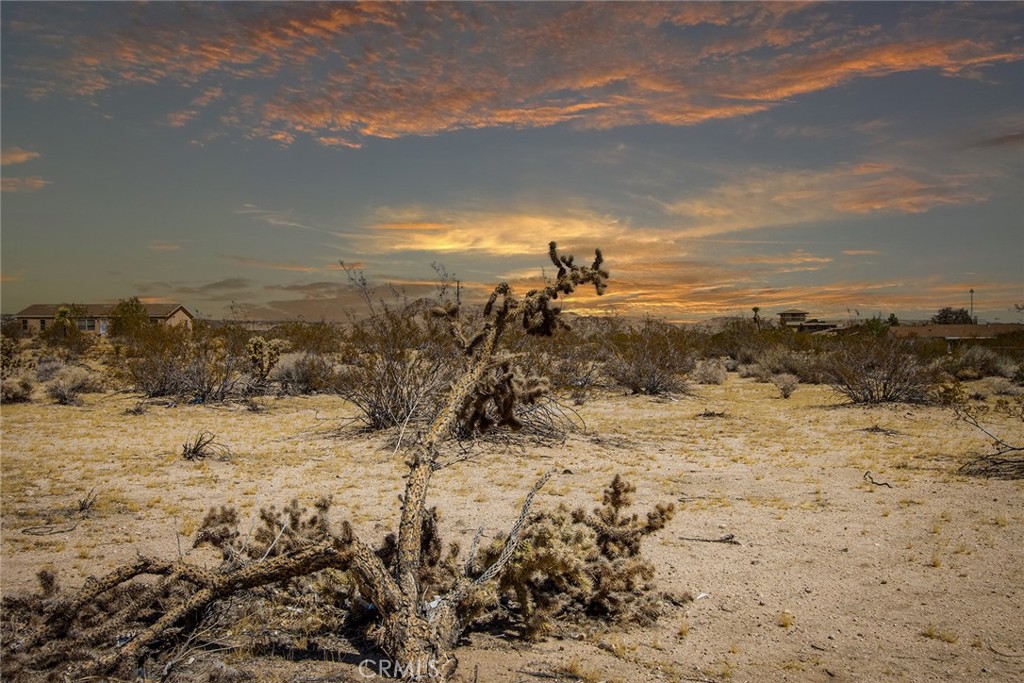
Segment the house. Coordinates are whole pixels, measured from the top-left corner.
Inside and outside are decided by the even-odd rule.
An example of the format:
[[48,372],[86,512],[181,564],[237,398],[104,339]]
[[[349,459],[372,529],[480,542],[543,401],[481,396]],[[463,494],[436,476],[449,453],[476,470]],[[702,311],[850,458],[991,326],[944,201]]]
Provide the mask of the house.
[[[68,306],[68,304],[34,304],[13,315],[14,319],[19,321],[23,333],[40,333],[53,324],[60,309]],[[74,304],[84,311],[84,316],[76,318],[77,328],[88,334],[104,335],[107,331],[108,320],[116,304]],[[175,303],[143,304],[151,322],[170,325],[185,325],[191,327],[194,317],[183,305]]]
[[789,309],[779,313],[780,323],[780,327],[785,327],[798,326],[806,321],[806,319],[809,312],[796,309]]
[[823,321],[818,319],[808,319],[809,312],[796,309],[790,309],[779,313],[779,327],[785,328],[795,329],[802,332],[823,332],[833,330],[840,326],[836,323]]
[[993,323],[991,324],[936,324],[897,326],[890,328],[890,333],[897,337],[904,338],[939,339],[945,340],[949,348],[961,342],[988,339],[992,339],[999,335],[1024,334],[1024,324],[1014,323]]

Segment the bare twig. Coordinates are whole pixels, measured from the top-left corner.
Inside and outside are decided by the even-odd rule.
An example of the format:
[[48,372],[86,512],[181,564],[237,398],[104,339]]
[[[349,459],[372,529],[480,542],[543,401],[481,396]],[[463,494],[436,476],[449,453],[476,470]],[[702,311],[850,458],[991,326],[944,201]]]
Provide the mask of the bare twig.
[[868,482],[874,485],[879,486],[884,486],[890,488],[894,488],[891,484],[887,482],[879,482],[874,479],[869,471],[866,471],[864,474],[863,479]]

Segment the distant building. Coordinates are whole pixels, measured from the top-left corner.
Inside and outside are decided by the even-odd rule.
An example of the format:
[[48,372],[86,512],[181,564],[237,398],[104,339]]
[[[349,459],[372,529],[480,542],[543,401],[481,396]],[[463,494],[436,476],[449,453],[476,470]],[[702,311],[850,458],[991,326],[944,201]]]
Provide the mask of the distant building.
[[816,319],[808,319],[809,312],[796,309],[790,309],[779,313],[779,323],[780,327],[793,329],[804,332],[821,332],[835,329],[839,327],[838,323],[824,321]]
[[[35,334],[43,331],[53,325],[59,310],[69,304],[34,304],[13,315],[14,319],[19,321],[22,332]],[[84,316],[76,318],[77,328],[88,334],[106,335],[110,315],[114,308],[115,304],[74,304],[84,310]],[[151,322],[170,325],[185,325],[191,327],[194,317],[182,304],[170,303],[168,304],[142,304],[146,310]]]
[[805,322],[809,312],[796,309],[789,309],[778,314],[780,319],[780,327],[788,327],[797,326]]
[[993,324],[942,324],[902,325],[890,328],[890,332],[895,336],[904,338],[915,337],[925,339],[934,339],[941,338],[951,344],[957,342],[968,340],[991,339],[999,335],[1024,333],[1024,324],[1012,323],[995,323]]

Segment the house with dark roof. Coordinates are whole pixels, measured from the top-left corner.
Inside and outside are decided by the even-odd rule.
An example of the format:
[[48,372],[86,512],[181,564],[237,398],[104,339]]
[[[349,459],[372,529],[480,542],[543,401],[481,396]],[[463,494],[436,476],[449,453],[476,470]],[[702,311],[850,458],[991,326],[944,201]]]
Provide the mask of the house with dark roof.
[[[19,322],[23,333],[39,333],[53,325],[59,310],[68,307],[68,304],[33,304],[12,316]],[[78,328],[88,334],[106,335],[109,318],[116,304],[75,304],[75,307],[81,310],[83,314],[75,319]],[[143,303],[150,321],[158,324],[191,326],[194,317],[183,305],[175,303]]]
[[809,312],[798,309],[789,309],[779,313],[779,327],[793,329],[804,332],[821,332],[833,330],[840,326],[836,323],[823,321],[818,319],[808,319]]

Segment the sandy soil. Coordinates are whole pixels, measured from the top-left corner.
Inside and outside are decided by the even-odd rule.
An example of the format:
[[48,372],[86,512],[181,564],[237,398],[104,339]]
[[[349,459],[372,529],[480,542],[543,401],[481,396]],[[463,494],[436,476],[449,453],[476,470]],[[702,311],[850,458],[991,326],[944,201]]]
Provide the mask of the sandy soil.
[[[619,681],[877,681],[1024,681],[1024,482],[966,478],[955,471],[971,454],[988,450],[988,439],[941,408],[897,406],[866,408],[845,406],[824,387],[802,386],[786,401],[773,386],[731,376],[725,385],[698,387],[696,395],[663,401],[612,394],[599,395],[578,410],[587,428],[562,445],[488,454],[438,473],[430,501],[441,508],[444,533],[466,546],[480,523],[490,536],[508,528],[533,481],[551,467],[571,471],[548,482],[536,505],[594,505],[615,472],[637,484],[638,509],[673,500],[680,509],[673,521],[649,540],[644,551],[656,562],[658,588],[697,598],[671,611],[654,627],[617,629],[529,644],[478,633],[459,652],[462,679],[496,682],[560,680]],[[2,589],[5,594],[32,589],[39,568],[56,568],[69,588],[140,553],[210,562],[201,551],[189,551],[191,536],[210,505],[233,504],[248,518],[260,506],[334,494],[334,515],[350,517],[364,538],[378,539],[395,525],[404,467],[382,438],[337,429],[354,414],[351,407],[335,397],[268,399],[266,412],[197,406],[153,407],[140,416],[123,414],[135,402],[120,396],[89,395],[81,408],[38,403],[2,407]],[[257,667],[267,681],[363,680],[355,665],[265,658]],[[184,461],[182,442],[206,429],[233,452],[230,460]],[[1024,443],[1021,423],[995,423],[999,432]],[[92,491],[96,498],[86,515],[76,510]],[[701,542],[728,534],[741,544]]]

